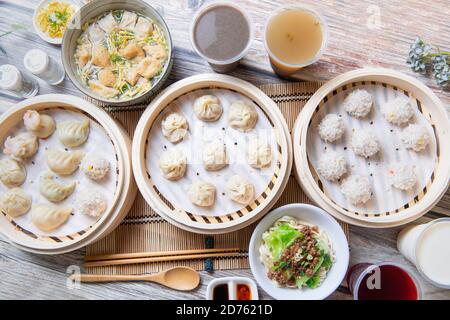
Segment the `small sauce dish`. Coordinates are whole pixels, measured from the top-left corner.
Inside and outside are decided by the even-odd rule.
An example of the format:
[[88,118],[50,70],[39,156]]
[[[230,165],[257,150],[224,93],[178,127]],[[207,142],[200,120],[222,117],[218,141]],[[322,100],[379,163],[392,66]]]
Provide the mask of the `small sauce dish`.
[[256,283],[251,279],[243,277],[225,277],[212,280],[208,285],[206,293],[206,299],[209,300],[225,301],[228,300],[258,300],[259,298]]

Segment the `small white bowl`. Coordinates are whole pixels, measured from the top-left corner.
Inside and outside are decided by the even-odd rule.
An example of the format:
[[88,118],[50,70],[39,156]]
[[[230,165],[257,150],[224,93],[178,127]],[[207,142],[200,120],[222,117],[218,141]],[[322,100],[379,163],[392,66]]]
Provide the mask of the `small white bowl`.
[[[40,30],[39,26],[37,24],[37,16],[40,10],[51,2],[56,0],[42,0],[37,6],[34,12],[33,17],[33,26],[36,33],[40,38],[49,43],[57,45],[61,45],[63,37],[59,38],[53,38],[48,35]],[[75,9],[75,14],[77,13],[76,12],[79,8],[79,3],[75,0],[61,0],[61,2],[65,2],[71,4]]]
[[236,293],[237,285],[242,284],[246,285],[250,288],[251,292],[251,300],[258,300],[259,298],[257,287],[255,282],[251,279],[243,277],[225,277],[219,278],[213,280],[208,284],[206,294],[206,300],[213,300],[213,291],[216,286],[224,284],[228,284],[229,296],[229,300],[236,300]]
[[[342,229],[335,219],[323,210],[317,207],[306,204],[291,204],[276,209],[269,213],[257,226],[252,235],[249,247],[249,260],[252,273],[259,285],[270,295],[275,299],[290,300],[321,300],[327,297],[336,290],[344,278],[349,264],[349,246],[345,235]],[[325,231],[332,243],[332,247],[335,254],[335,262],[320,287],[312,289],[306,288],[299,289],[297,288],[284,288],[280,287],[267,277],[266,269],[260,259],[259,249],[261,244],[262,234],[270,228],[277,220],[284,216],[289,216],[316,225],[321,229]]]

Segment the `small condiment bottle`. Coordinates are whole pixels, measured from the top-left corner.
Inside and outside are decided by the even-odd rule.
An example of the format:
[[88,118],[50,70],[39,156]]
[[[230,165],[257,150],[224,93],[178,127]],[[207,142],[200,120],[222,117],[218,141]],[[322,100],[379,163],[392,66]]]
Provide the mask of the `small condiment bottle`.
[[64,80],[65,73],[62,67],[59,62],[50,57],[47,53],[42,50],[38,49],[32,49],[27,52],[24,57],[24,65],[27,70],[31,73],[43,80],[47,82],[51,85],[56,85],[60,83]]
[[34,96],[38,93],[39,89],[39,85],[32,77],[22,73],[16,66],[9,64],[5,64],[0,66],[0,88],[1,92],[7,95],[12,96],[18,98],[28,98]]

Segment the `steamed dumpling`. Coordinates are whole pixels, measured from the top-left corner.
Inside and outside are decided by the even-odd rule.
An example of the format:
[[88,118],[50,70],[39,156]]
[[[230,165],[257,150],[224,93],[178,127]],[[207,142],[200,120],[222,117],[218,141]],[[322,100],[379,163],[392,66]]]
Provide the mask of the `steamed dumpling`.
[[112,98],[116,96],[120,93],[119,90],[118,90],[114,88],[108,87],[97,81],[90,80],[88,83],[90,88],[93,92],[99,96],[106,98]]
[[249,143],[247,151],[247,157],[249,165],[255,168],[261,168],[269,166],[271,163],[272,157],[272,153],[270,145],[266,142],[262,141],[262,140],[257,138],[253,138]]
[[59,139],[65,146],[70,147],[75,147],[79,146],[84,143],[87,139],[89,134],[90,128],[90,123],[87,119],[80,122],[78,121],[65,121],[58,124],[57,128]]
[[137,19],[137,14],[133,12],[128,11],[124,11],[120,22],[119,24],[119,28],[122,29],[131,30],[133,29]]
[[233,103],[230,107],[228,118],[229,124],[232,128],[245,132],[252,130],[255,126],[257,122],[258,118],[258,114],[254,105],[242,101],[238,101]]
[[172,149],[162,153],[159,162],[159,166],[161,171],[166,179],[175,181],[181,179],[185,175],[187,163],[187,159],[185,155],[181,151],[177,149]]
[[33,206],[31,212],[31,216],[33,224],[40,229],[44,231],[50,231],[54,230],[58,228],[66,222],[70,216],[72,212],[72,208],[62,208],[56,207],[39,204]]
[[73,192],[75,190],[76,184],[75,182],[67,183],[69,184],[64,185],[55,181],[55,176],[49,172],[46,172],[41,175],[40,180],[40,193],[47,199],[52,202],[59,202],[64,200],[70,196]]
[[109,173],[110,169],[110,164],[108,160],[94,153],[88,153],[83,159],[80,166],[85,175],[89,178],[93,180],[100,180],[104,178]]
[[34,110],[29,110],[24,114],[23,118],[26,129],[39,138],[43,139],[48,137],[53,134],[56,128],[55,122],[51,116],[45,114],[41,114]]
[[134,27],[134,32],[138,39],[139,38],[145,38],[153,32],[153,26],[151,22],[147,19],[141,16],[140,16],[137,21]]
[[107,202],[105,198],[101,193],[96,190],[95,192],[91,192],[86,190],[82,190],[76,197],[74,203],[74,213],[76,214],[80,213],[94,218],[98,218],[103,215],[106,210],[108,206]]
[[175,112],[170,114],[163,119],[161,123],[161,127],[163,135],[172,143],[176,143],[182,140],[186,136],[188,129],[188,123],[185,117],[179,113]]
[[31,196],[26,193],[22,188],[15,188],[7,191],[1,196],[0,201],[0,207],[1,211],[5,213],[14,218],[22,215],[28,212],[31,206],[32,201]]
[[241,204],[247,205],[254,200],[255,192],[254,185],[241,176],[239,175],[233,175],[227,182],[226,187],[227,191],[227,195],[234,201]]
[[23,165],[15,160],[9,158],[5,158],[0,160],[0,179],[2,183],[6,186],[10,188],[15,187],[22,185],[26,178],[26,171]]
[[37,137],[33,134],[29,132],[23,132],[13,137],[9,136],[4,143],[4,147],[3,151],[5,155],[8,155],[17,160],[20,161],[24,159],[32,157],[38,150],[38,146],[39,146]]
[[118,27],[118,26],[117,22],[111,12],[102,18],[97,21],[99,27],[105,31],[108,34],[116,28]]
[[216,189],[214,185],[208,182],[202,181],[196,181],[190,185],[187,192],[189,198],[192,203],[198,206],[205,207],[209,207],[213,205],[215,201],[215,197]]
[[80,162],[83,157],[83,152],[78,150],[73,152],[54,150],[56,149],[50,149],[46,151],[47,163],[50,169],[54,172],[60,175],[69,175],[78,169]]
[[206,170],[211,171],[216,171],[221,169],[227,166],[228,162],[225,144],[218,140],[214,140],[216,141],[211,142],[204,146],[203,151],[203,163]]
[[223,108],[220,101],[216,96],[212,95],[205,95],[198,98],[194,101],[194,112],[197,118],[204,121],[211,122],[218,120],[222,114]]

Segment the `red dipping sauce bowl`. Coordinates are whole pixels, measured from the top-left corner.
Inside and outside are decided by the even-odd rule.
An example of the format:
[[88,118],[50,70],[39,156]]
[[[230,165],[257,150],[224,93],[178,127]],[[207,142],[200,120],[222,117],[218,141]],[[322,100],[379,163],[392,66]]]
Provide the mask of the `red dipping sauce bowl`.
[[411,273],[395,263],[381,263],[377,264],[365,263],[361,263],[355,265],[350,268],[347,274],[347,284],[355,300],[420,300],[422,296],[420,285],[415,277]]

